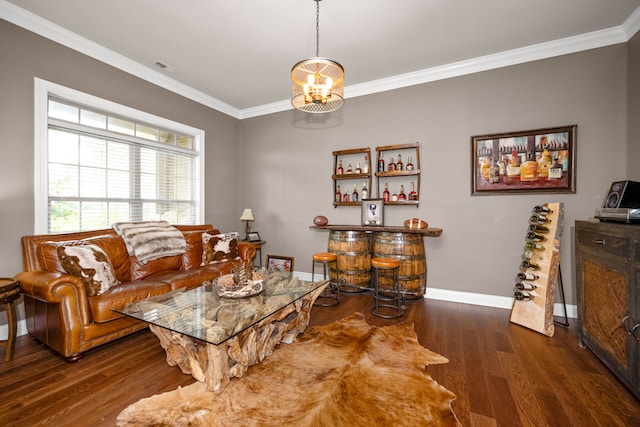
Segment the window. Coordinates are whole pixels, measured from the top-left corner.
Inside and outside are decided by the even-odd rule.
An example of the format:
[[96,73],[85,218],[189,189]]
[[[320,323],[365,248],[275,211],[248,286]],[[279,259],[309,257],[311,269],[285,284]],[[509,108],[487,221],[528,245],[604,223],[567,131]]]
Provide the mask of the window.
[[56,233],[108,228],[116,221],[165,220],[173,224],[195,224],[201,222],[203,206],[202,173],[204,131],[196,129],[38,79],[36,81],[36,232]]

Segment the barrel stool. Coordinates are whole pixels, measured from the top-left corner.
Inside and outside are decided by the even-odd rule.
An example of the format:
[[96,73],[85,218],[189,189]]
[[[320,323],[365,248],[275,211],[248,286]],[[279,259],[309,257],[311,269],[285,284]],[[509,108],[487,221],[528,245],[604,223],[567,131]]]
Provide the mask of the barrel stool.
[[21,289],[19,284],[16,280],[8,278],[0,278],[0,301],[5,304],[8,327],[8,339],[0,341],[0,345],[6,346],[5,362],[11,361],[13,357],[17,332],[17,322],[16,311],[14,303],[20,296]]
[[[319,295],[314,304],[315,305],[325,307],[336,306],[340,301],[340,291],[338,283],[332,282],[330,281],[321,295]],[[326,281],[329,264],[334,263],[337,271],[337,254],[330,252],[313,253],[312,270],[312,281],[315,277],[315,269],[316,263],[323,263],[323,279]]]
[[[376,257],[371,260],[371,264],[373,269],[373,289],[374,305],[371,309],[371,313],[375,316],[390,319],[397,318],[403,316],[405,308],[404,294],[401,293],[399,282],[399,272],[401,261],[394,258],[388,258]],[[391,295],[382,293],[379,288],[379,280],[381,269],[384,273],[391,274],[393,282],[393,289],[389,291]],[[391,312],[390,314],[386,314],[380,311],[381,307],[386,312]]]

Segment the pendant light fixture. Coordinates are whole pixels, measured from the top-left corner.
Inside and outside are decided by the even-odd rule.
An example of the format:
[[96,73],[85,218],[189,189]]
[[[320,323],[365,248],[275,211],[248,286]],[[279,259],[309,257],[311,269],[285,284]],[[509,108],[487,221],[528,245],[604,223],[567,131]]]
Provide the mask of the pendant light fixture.
[[319,57],[319,4],[320,0],[314,0],[316,4],[316,56],[301,61],[294,65],[291,72],[292,83],[292,105],[297,109],[309,113],[325,113],[340,109],[344,103],[344,69],[339,63],[327,58]]

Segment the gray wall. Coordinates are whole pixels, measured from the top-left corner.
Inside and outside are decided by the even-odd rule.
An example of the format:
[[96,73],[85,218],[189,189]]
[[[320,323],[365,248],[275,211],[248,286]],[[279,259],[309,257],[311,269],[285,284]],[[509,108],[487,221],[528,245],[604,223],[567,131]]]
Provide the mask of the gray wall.
[[[312,252],[326,249],[328,233],[309,230],[313,217],[322,213],[334,224],[360,224],[360,207],[332,207],[332,151],[349,148],[370,147],[375,154],[375,146],[420,141],[421,176],[420,208],[391,206],[385,209],[385,224],[401,226],[405,219],[417,216],[444,231],[440,238],[426,238],[429,287],[458,291],[505,296],[511,295],[524,241],[523,237],[532,205],[545,202],[564,202],[566,230],[561,251],[561,266],[569,303],[574,301],[572,252],[574,220],[592,217],[611,181],[626,178],[626,91],[627,45],[609,47],[348,100],[344,108],[327,118],[326,128],[297,112],[290,111],[244,120],[240,123],[242,155],[249,166],[244,175],[242,196],[243,206],[252,207],[256,220],[254,227],[268,243],[264,250],[269,253],[295,256],[295,270],[310,272]],[[470,196],[470,136],[557,126],[577,124],[577,194]]]

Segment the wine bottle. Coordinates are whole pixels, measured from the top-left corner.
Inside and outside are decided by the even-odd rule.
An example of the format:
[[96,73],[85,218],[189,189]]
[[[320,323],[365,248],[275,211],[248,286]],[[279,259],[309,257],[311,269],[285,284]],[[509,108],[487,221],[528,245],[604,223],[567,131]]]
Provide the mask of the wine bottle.
[[358,201],[358,197],[359,197],[356,184],[354,184],[354,189],[352,195],[352,200],[350,201],[356,202]]
[[535,297],[530,292],[524,291],[516,291],[514,294],[515,299],[518,300],[531,300]]
[[390,171],[395,171],[396,169],[396,165],[393,157],[391,157],[387,166],[387,170]]
[[525,250],[523,253],[521,258],[524,260],[533,260],[541,258],[542,257],[537,256],[534,250]]
[[525,236],[526,240],[531,241],[539,242],[548,240],[543,235],[539,234],[536,233],[532,231],[528,231]]
[[401,171],[404,169],[404,165],[402,161],[401,154],[398,154],[396,162],[396,170]]
[[410,182],[410,187],[409,200],[412,201],[417,201],[418,199],[418,195],[414,187],[414,181]]
[[366,181],[362,184],[361,195],[362,199],[367,199],[368,197],[368,190],[366,185]]
[[536,270],[540,269],[540,265],[535,262],[527,260],[523,260],[520,265],[521,265],[521,268],[525,270],[527,269]]
[[341,192],[340,185],[338,185],[336,190],[335,197],[335,201],[337,202],[341,202],[342,200],[342,196]]
[[525,247],[526,249],[530,250],[543,251],[544,249],[544,248],[540,243],[534,242],[526,242]]
[[378,166],[377,168],[378,172],[384,172],[385,170],[385,162],[383,158],[383,154],[381,151],[379,154],[378,162]]
[[530,281],[534,281],[539,279],[539,276],[530,272],[521,272],[517,273],[517,279],[520,281],[526,280]]
[[388,183],[385,183],[385,186],[383,194],[383,199],[386,203],[387,202],[390,200],[390,193],[388,187]]
[[532,291],[538,288],[537,287],[537,286],[533,284],[524,282],[519,282],[515,284],[514,288],[519,291]]
[[537,224],[535,225],[549,223],[552,221],[545,216],[541,214],[535,214],[530,216],[530,223],[533,224]]
[[546,215],[547,214],[554,211],[551,210],[551,209],[546,206],[542,205],[536,205],[538,206],[534,206],[532,210],[535,213],[541,213]]
[[363,165],[362,172],[366,174],[370,173],[369,172],[369,162],[368,155],[365,154],[365,159]]
[[541,225],[535,224],[531,224],[528,226],[528,230],[531,231],[538,233],[546,233],[550,231],[549,228]]
[[401,185],[400,192],[398,195],[398,200],[401,201],[406,201],[407,198],[405,193],[404,191],[404,187],[405,186]]
[[342,160],[339,160],[339,164],[337,170],[337,175],[340,175],[344,174],[344,168],[343,170]]
[[406,165],[406,169],[407,171],[411,171],[414,170],[414,165],[413,165],[411,156],[408,156],[408,161]]

